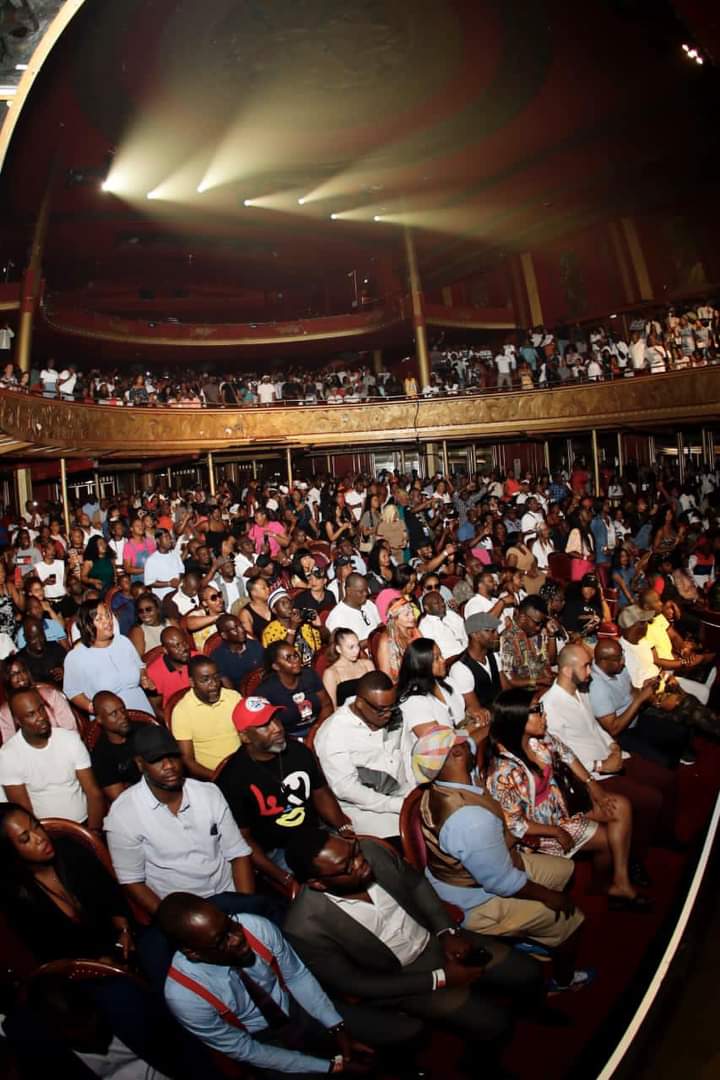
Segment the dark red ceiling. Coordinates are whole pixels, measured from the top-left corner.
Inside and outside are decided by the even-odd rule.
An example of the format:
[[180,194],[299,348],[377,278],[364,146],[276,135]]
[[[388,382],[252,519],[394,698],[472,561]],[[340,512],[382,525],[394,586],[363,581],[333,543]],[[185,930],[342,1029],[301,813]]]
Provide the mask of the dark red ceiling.
[[[19,262],[53,162],[57,163],[45,265],[50,289],[76,292],[91,306],[99,285],[172,286],[224,285],[232,290],[327,290],[355,267],[378,275],[382,289],[402,270],[400,228],[370,220],[375,212],[399,212],[423,227],[417,233],[423,274],[436,285],[492,264],[506,252],[531,248],[567,229],[681,196],[714,177],[717,81],[710,63],[702,70],[687,64],[679,51],[683,30],[666,0],[412,0],[367,0],[356,6],[329,0],[88,0],[33,89],[19,123],[0,184],[4,252]],[[192,182],[180,201],[144,200],[144,192],[178,173],[199,178],[236,124],[241,132],[225,161],[229,182],[212,193],[195,195]],[[325,185],[329,197],[290,211],[242,207],[242,200],[282,192],[309,192]],[[128,157],[137,187],[129,199],[101,193],[99,186],[112,162],[116,168]],[[369,220],[329,220],[332,212],[353,211]]]

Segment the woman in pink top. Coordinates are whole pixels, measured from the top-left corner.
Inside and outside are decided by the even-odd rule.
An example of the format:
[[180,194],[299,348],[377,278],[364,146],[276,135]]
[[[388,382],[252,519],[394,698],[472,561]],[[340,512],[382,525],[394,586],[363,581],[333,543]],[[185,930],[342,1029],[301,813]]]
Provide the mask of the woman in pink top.
[[0,742],[4,745],[17,731],[7,700],[8,695],[16,690],[36,689],[45,703],[52,727],[62,728],[77,732],[76,720],[68,701],[60,691],[46,684],[36,685],[24,661],[17,656],[6,660],[3,678],[3,685],[6,699],[0,707]]
[[130,527],[130,538],[126,541],[123,552],[124,566],[125,571],[130,575],[133,582],[144,582],[144,566],[149,556],[155,552],[156,548],[155,540],[150,536],[146,535],[144,522],[143,518],[135,518]]
[[272,558],[276,557],[282,548],[287,547],[290,541],[282,525],[278,522],[270,518],[268,511],[256,506],[254,517],[254,523],[248,531],[248,535],[254,543],[256,553],[261,554],[266,540],[269,545],[269,552]]

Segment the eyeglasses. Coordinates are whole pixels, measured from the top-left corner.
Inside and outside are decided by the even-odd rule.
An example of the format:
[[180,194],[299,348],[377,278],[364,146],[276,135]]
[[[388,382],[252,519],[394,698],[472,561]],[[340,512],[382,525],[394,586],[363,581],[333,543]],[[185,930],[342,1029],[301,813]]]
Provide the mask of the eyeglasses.
[[393,711],[396,705],[384,706],[377,706],[370,702],[369,700],[359,696],[356,700],[361,701],[376,714],[379,716],[389,716]]
[[219,593],[211,593],[213,594],[208,594],[208,599],[212,601],[217,600],[221,598],[221,594]]
[[545,715],[545,709],[542,700],[534,705],[530,706],[529,715],[537,715],[541,716]]
[[427,585],[425,586],[425,590],[426,592],[431,591],[440,591],[441,589],[440,583],[436,585]]

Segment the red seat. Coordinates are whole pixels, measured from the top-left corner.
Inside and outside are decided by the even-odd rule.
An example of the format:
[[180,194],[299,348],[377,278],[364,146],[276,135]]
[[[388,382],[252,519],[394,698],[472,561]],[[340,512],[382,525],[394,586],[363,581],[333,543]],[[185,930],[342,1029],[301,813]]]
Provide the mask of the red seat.
[[221,645],[223,640],[220,634],[216,632],[209,637],[204,643],[203,650],[204,655],[209,656]]
[[[420,815],[420,803],[425,787],[418,787],[409,793],[404,800],[400,816],[400,836],[405,860],[419,872],[424,873],[427,863],[427,851],[422,829]],[[452,904],[444,902],[444,906],[455,923],[459,925],[463,922],[464,916],[462,909]]]
[[144,653],[142,657],[143,663],[147,666],[160,656],[164,654],[164,647],[161,645],[157,645]]
[[327,560],[331,562],[332,556],[332,546],[328,541],[317,540],[313,541],[310,541],[308,545],[309,549],[312,553],[316,553],[324,555]]
[[372,660],[377,668],[378,662],[378,654],[381,637],[386,628],[385,624],[381,624],[373,629],[368,636],[368,642],[367,649]]
[[548,556],[548,565],[551,578],[556,581],[561,582],[568,583],[572,580],[571,571],[572,560],[568,555],[563,552],[551,552]]
[[79,823],[65,819],[57,818],[46,818],[41,821],[42,826],[51,837],[66,837],[80,844],[96,856],[110,875],[115,877],[109,851],[105,844],[96,834],[91,832]]
[[315,739],[320,728],[325,721],[325,718],[314,722],[311,726],[302,740],[305,746],[314,752]]
[[322,675],[329,665],[327,653],[326,649],[321,649],[313,658],[312,666],[318,676],[322,677]]
[[[88,720],[84,724],[84,732],[83,737],[88,750],[91,751],[95,748],[100,735],[101,727],[97,720]],[[156,716],[141,710],[128,710],[128,716],[132,723],[143,724],[157,724],[159,722]]]
[[167,727],[172,733],[172,715],[174,710],[177,705],[191,689],[191,687],[187,687],[173,693],[164,706],[164,720]]
[[259,667],[248,673],[241,681],[239,685],[239,692],[244,697],[250,696],[254,694],[265,677],[265,668]]
[[618,626],[615,622],[611,621],[609,622],[602,622],[599,627],[597,635],[599,639],[620,639],[620,631]]

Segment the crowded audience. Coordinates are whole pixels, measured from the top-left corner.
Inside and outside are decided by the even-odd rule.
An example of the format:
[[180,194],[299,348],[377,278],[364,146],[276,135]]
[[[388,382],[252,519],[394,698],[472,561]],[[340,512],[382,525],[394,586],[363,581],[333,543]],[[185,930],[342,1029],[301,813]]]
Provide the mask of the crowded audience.
[[[462,1034],[466,1072],[481,1055],[488,1076],[499,1076],[515,1025],[524,1014],[547,1020],[544,996],[583,990],[604,972],[577,964],[581,927],[593,919],[575,879],[575,857],[589,855],[593,889],[612,918],[625,914],[639,921],[653,909],[653,884],[646,864],[654,847],[680,856],[688,840],[677,833],[678,779],[720,736],[715,650],[702,636],[705,623],[720,624],[720,479],[715,469],[691,470],[682,478],[657,467],[604,468],[597,492],[582,460],[569,470],[538,474],[296,476],[293,485],[220,482],[215,496],[203,490],[155,490],[71,506],[69,535],[58,504],[4,510],[6,543],[0,554],[0,614],[6,646],[0,708],[0,915],[36,961],[95,958],[140,977],[158,1007],[214,1077],[212,1051],[273,1073],[412,1072],[422,1032],[444,1027]],[[548,383],[556,363],[618,375],[619,343],[597,331],[582,351],[577,340],[534,330],[515,361]],[[716,314],[670,316],[645,328],[646,352],[663,342],[671,366],[693,343],[693,356],[714,362]],[[402,816],[414,812],[428,866],[416,870]],[[150,404],[162,391],[137,378],[127,404]],[[459,349],[441,352],[464,372],[457,389],[467,388],[472,365]],[[61,372],[42,392],[69,397]],[[512,383],[515,365],[497,370]]]

